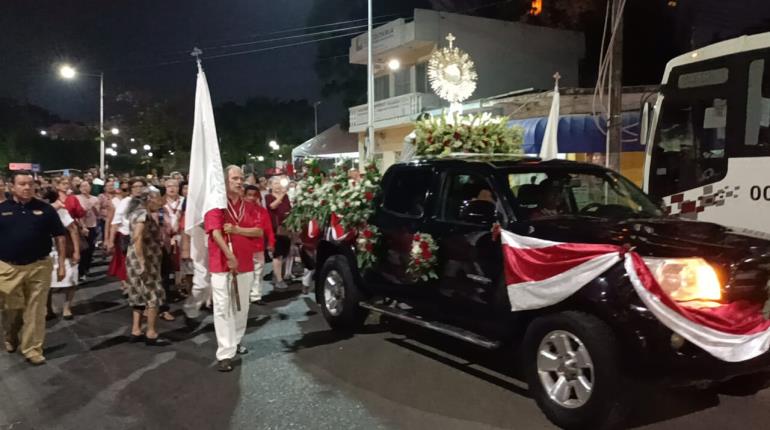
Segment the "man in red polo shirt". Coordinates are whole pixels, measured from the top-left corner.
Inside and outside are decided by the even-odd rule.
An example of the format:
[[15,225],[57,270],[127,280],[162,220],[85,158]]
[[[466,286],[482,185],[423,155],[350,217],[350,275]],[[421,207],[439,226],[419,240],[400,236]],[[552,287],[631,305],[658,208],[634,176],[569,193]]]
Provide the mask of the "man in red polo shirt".
[[[225,169],[228,202],[226,210],[216,209],[207,212],[204,218],[204,227],[209,236],[209,267],[213,294],[214,322],[218,346],[216,356],[219,363],[218,370],[225,372],[232,371],[232,360],[236,354],[244,354],[249,351],[240,344],[246,328],[249,306],[249,295],[254,269],[253,257],[263,236],[263,231],[260,227],[260,214],[255,204],[243,200],[243,172],[236,166],[229,166]],[[233,284],[234,278],[237,282],[237,295],[241,309],[237,310],[235,291]]]

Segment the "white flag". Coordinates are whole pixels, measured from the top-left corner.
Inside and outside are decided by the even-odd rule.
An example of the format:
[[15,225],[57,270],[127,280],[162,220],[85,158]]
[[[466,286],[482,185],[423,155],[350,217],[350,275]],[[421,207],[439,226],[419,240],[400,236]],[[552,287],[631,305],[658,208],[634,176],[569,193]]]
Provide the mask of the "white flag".
[[[185,231],[191,235],[200,235],[204,232],[199,226],[203,223],[205,214],[212,209],[225,209],[227,204],[223,168],[221,160],[210,93],[205,74],[199,62],[196,92],[194,121],[189,174],[189,189],[186,206],[185,219]],[[191,240],[191,257],[195,260],[201,260],[206,251],[202,249],[195,249],[197,244],[205,244],[205,240]]]
[[548,120],[540,150],[539,157],[543,160],[547,160],[556,159],[558,154],[558,129],[560,101],[560,96],[558,84],[559,77],[558,72],[555,76],[555,84],[552,104],[549,115]]

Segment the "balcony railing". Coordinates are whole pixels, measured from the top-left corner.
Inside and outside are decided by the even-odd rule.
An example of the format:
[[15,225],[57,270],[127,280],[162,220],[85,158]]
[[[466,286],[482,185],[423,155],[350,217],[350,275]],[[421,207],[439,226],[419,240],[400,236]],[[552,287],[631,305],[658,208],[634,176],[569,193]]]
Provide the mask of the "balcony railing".
[[[410,123],[415,120],[419,114],[427,110],[438,108],[442,106],[442,102],[436,95],[421,93],[412,93],[394,97],[379,101],[374,104],[374,124],[375,129],[395,126]],[[350,108],[350,132],[361,132],[365,131],[368,123],[368,114],[367,105],[361,105]]]

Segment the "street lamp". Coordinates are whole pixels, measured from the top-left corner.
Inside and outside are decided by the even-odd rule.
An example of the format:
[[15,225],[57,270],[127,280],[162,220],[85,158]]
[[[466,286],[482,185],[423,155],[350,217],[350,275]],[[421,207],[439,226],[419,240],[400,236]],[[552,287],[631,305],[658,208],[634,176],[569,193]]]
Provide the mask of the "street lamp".
[[271,140],[269,143],[269,147],[274,150],[278,150],[280,146],[279,145],[275,140]]
[[153,157],[153,152],[148,152],[147,155],[149,157]]
[[114,150],[115,147],[116,149],[118,145],[116,144],[118,143],[112,143],[111,146]]
[[261,156],[261,155],[257,157],[257,159],[259,162],[263,162],[265,160],[264,156]]
[[130,142],[135,142],[135,138],[130,138]]
[[400,69],[401,64],[399,60],[394,58],[395,59],[391,59],[388,63],[388,68],[392,71],[396,71]]
[[151,150],[151,146],[149,144],[145,144],[143,147],[143,148],[145,151],[149,151]]
[[133,148],[132,149],[131,147],[130,152],[132,155],[136,155],[138,153],[137,149]]
[[[83,74],[84,76],[93,77],[98,77],[100,80],[100,123],[99,127],[100,135],[100,174],[105,176],[105,153],[104,130],[104,76],[103,72],[98,74]],[[71,65],[64,64],[60,67],[59,72],[61,77],[67,80],[75,79],[78,74],[77,70]]]
[[47,136],[47,134],[48,134],[46,130],[40,130],[39,132],[41,136]]
[[120,134],[120,130],[117,128],[113,127],[111,130],[112,135],[114,135],[116,136]]

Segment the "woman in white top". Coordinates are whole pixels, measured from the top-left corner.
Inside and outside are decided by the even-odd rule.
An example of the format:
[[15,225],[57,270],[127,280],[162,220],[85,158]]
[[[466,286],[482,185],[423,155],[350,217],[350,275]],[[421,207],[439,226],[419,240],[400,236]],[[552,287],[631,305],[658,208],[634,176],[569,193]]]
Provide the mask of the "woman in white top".
[[[50,190],[45,193],[44,197],[56,210],[62,223],[69,233],[66,237],[65,255],[66,275],[62,280],[58,282],[56,274],[58,270],[58,256],[55,246],[51,254],[54,262],[51,290],[52,295],[56,291],[65,291],[65,300],[62,310],[62,315],[65,320],[69,320],[73,319],[72,308],[72,304],[74,300],[75,288],[78,284],[78,264],[80,260],[80,240],[79,227],[60,200],[57,191]],[[49,314],[53,314],[51,295],[49,296]]]
[[91,184],[87,181],[82,181],[79,187],[80,193],[76,197],[86,213],[82,221],[82,226],[84,229],[81,233],[81,240],[84,241],[82,248],[81,259],[79,266],[80,281],[87,282],[87,276],[91,267],[98,234],[98,221],[100,214],[100,203],[99,199],[91,194]]

